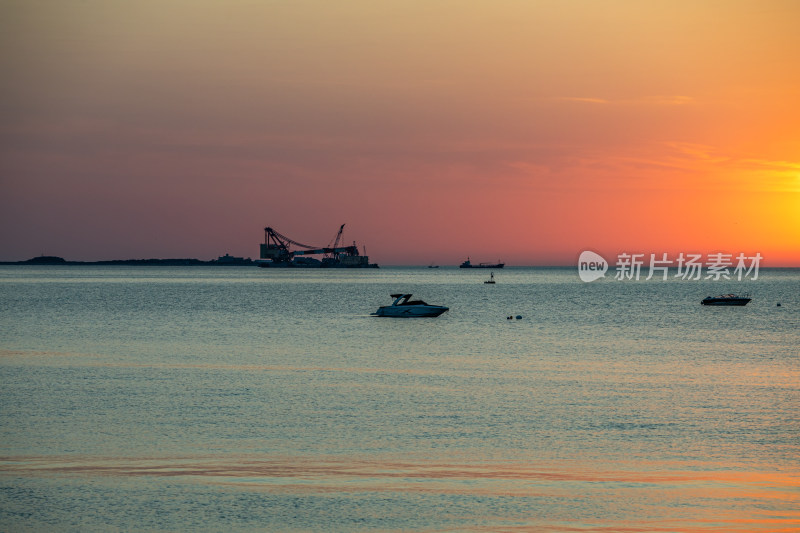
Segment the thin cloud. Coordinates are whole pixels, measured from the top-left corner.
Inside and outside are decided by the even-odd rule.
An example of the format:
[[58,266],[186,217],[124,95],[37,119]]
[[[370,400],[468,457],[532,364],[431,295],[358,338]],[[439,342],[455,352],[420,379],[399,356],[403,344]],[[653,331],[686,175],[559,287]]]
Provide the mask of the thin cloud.
[[600,98],[588,97],[554,97],[555,100],[571,102],[575,102],[597,104],[610,104],[611,101],[604,99]]
[[670,141],[663,144],[677,152],[681,158],[686,158],[718,164],[727,162],[732,158],[716,154],[716,148],[709,145],[681,142]]
[[650,95],[632,99],[623,99],[613,100],[595,97],[583,97],[563,96],[552,98],[557,101],[604,105],[623,106],[680,106],[697,104],[693,97],[681,95]]
[[692,105],[697,103],[693,97],[680,95],[658,95],[654,96],[648,96],[631,102],[635,104],[659,106],[675,106]]

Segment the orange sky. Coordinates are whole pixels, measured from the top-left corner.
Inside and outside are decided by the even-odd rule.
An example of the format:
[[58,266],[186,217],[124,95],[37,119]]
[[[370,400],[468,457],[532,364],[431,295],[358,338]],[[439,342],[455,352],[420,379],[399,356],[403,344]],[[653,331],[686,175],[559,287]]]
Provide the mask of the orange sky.
[[665,2],[489,1],[141,1],[91,0],[44,3],[21,0],[0,3],[0,260],[20,260],[44,253],[79,260],[161,257],[212,258],[225,253],[256,257],[266,224],[301,242],[324,246],[346,222],[346,238],[367,246],[371,259],[382,264],[456,264],[469,255],[475,261],[504,260],[510,264],[572,264],[587,247],[612,257],[619,252],[761,252],[764,266],[800,265],[800,4],[793,1]]

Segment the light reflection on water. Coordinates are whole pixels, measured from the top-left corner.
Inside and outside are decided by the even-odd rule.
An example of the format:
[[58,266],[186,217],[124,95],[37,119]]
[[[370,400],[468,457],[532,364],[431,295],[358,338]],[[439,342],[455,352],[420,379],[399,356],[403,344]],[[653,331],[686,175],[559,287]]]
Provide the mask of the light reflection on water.
[[[800,404],[800,273],[793,270],[766,271],[745,286],[756,297],[748,307],[708,309],[698,304],[705,295],[739,290],[713,282],[660,281],[581,283],[571,269],[508,269],[496,273],[497,286],[482,285],[485,272],[399,268],[374,271],[267,271],[243,268],[0,268],[0,438],[0,530],[389,530],[772,531],[797,529]],[[396,291],[412,292],[429,302],[447,304],[452,310],[436,320],[375,319],[367,315]]]
[[[457,517],[458,529],[481,529],[471,526],[490,516],[494,524],[486,529],[503,530],[517,523],[559,529],[558,522],[543,522],[528,514],[548,509],[548,516],[560,516],[573,527],[580,526],[580,515],[596,513],[619,515],[607,526],[588,530],[611,529],[705,531],[724,525],[722,529],[749,531],[761,527],[774,532],[780,525],[791,531],[800,521],[789,510],[796,507],[798,475],[773,472],[714,471],[715,464],[697,464],[694,470],[665,469],[663,464],[651,471],[599,470],[579,465],[473,464],[344,460],[335,458],[276,457],[266,461],[255,456],[233,456],[220,463],[213,457],[182,458],[172,457],[127,460],[72,457],[28,457],[3,464],[7,476],[24,476],[27,480],[56,477],[68,485],[75,477],[99,479],[99,486],[129,482],[147,484],[172,483],[176,478],[185,490],[212,490],[289,498],[324,498],[331,494],[341,498],[369,498],[382,502],[373,508],[375,520],[387,511],[380,506],[397,498],[414,501],[415,497],[429,500],[463,498],[475,506]],[[413,516],[398,517],[398,528],[438,529],[417,521]],[[313,517],[306,517],[293,525],[302,528],[320,526]],[[256,507],[246,522],[257,525],[259,511]],[[162,524],[166,529],[181,523],[174,518]],[[760,502],[755,510],[741,504],[748,501]],[[187,517],[187,525],[196,522],[196,517]],[[293,527],[290,522],[277,527]]]

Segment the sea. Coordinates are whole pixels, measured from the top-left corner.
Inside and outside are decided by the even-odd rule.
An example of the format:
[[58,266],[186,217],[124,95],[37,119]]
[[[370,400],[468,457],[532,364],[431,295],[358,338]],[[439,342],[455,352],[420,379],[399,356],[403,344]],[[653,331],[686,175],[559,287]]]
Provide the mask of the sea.
[[[576,268],[507,268],[494,271],[496,285],[485,284],[490,272],[455,268],[387,267],[376,269],[261,269],[253,267],[1,266],[0,271],[0,532],[210,531],[633,532],[800,531],[800,269],[761,269],[757,279],[723,280],[646,279],[581,281]],[[369,316],[398,291],[451,309],[439,318],[396,319]],[[746,307],[709,307],[699,304],[704,297],[745,290],[754,298]]]

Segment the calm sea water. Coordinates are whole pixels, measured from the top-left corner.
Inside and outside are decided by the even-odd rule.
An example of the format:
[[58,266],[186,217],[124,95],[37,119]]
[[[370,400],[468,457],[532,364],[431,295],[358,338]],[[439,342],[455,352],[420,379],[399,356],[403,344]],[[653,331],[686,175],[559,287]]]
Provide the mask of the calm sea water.
[[[524,531],[798,531],[800,519],[800,270],[762,270],[756,281],[579,281],[576,269],[509,268],[495,272],[496,286],[482,284],[489,272],[441,268],[385,268],[365,271],[187,267],[7,267],[0,267],[0,531]],[[452,310],[436,319],[386,319],[367,316],[401,290]],[[705,295],[750,290],[755,300],[743,308],[708,308],[698,304]]]

